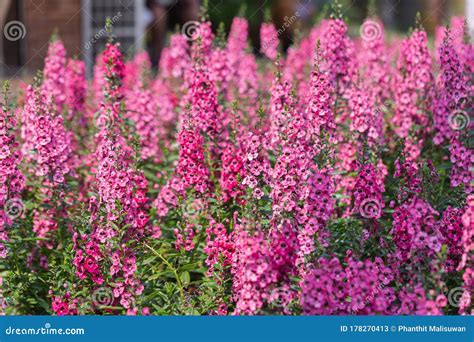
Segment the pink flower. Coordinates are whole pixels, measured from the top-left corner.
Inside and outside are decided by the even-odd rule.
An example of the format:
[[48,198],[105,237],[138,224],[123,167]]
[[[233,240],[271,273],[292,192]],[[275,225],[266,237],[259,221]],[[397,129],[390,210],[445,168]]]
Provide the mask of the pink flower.
[[188,71],[189,67],[190,60],[189,51],[189,47],[188,42],[186,36],[179,34],[175,34],[170,37],[170,44],[168,48],[163,49],[160,59],[160,63],[159,68],[160,72],[164,78],[184,78],[185,73]]
[[265,56],[271,60],[275,60],[277,56],[278,52],[278,48],[279,42],[278,34],[273,24],[271,23],[262,23],[260,29],[260,41],[261,51]]
[[49,44],[43,72],[44,76],[43,86],[41,90],[48,102],[54,102],[56,112],[62,113],[63,107],[67,97],[66,91],[66,79],[67,75],[66,62],[66,50],[61,40],[55,40]]
[[431,110],[431,100],[433,97],[433,81],[431,61],[431,57],[428,48],[428,42],[426,32],[418,29],[413,32],[411,36],[403,41],[400,47],[400,55],[397,62],[397,70],[396,81],[393,85],[395,94],[396,110],[393,120],[395,132],[402,138],[406,138],[414,125],[419,126],[421,130],[417,135],[421,135],[423,131],[429,131],[428,111]]
[[387,314],[391,312],[395,297],[395,290],[387,285],[393,280],[390,269],[384,265],[380,258],[376,258],[375,263],[369,260],[361,261],[349,257],[346,261],[348,266],[344,269],[336,257],[331,259],[319,258],[314,266],[305,276],[301,283],[302,294],[300,301],[304,314],[314,315],[353,314],[365,315],[374,314]]
[[25,187],[25,178],[19,167],[22,159],[22,155],[14,134],[14,130],[17,124],[14,116],[12,112],[8,111],[7,106],[0,107],[0,149],[1,153],[0,158],[0,246],[0,258],[5,258],[7,255],[7,249],[4,243],[9,240],[7,232],[12,223],[15,218],[9,212],[5,212],[7,205],[13,203],[14,206],[17,206],[20,214],[23,210],[24,203],[20,200],[22,192]]
[[320,38],[323,61],[325,62],[321,65],[321,70],[327,75],[329,83],[338,94],[342,94],[346,89],[351,78],[354,72],[354,63],[352,58],[353,50],[352,43],[347,36],[347,27],[342,19],[326,19],[321,24],[321,33]]
[[86,124],[83,117],[77,118],[78,115],[85,116],[85,106],[87,87],[85,62],[79,60],[69,59],[67,65],[65,77],[65,91],[66,95],[65,104],[68,109],[68,119],[76,118],[82,126]]

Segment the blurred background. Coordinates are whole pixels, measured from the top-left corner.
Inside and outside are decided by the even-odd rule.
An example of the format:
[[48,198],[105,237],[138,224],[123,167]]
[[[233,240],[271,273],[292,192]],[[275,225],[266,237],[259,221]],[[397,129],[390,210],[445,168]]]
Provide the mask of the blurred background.
[[[0,43],[0,75],[4,78],[27,78],[42,67],[50,36],[56,32],[64,42],[70,56],[76,56],[86,61],[89,75],[96,55],[103,49],[107,36],[104,27],[105,18],[110,16],[114,34],[120,41],[126,53],[132,55],[136,50],[147,49],[156,63],[159,58],[160,49],[166,42],[167,34],[174,31],[186,22],[199,19],[199,11],[202,1],[194,0],[0,0],[0,22],[3,34]],[[298,31],[302,30],[324,14],[331,1],[317,0],[209,0],[208,5],[208,13],[215,29],[222,21],[228,31],[234,16],[244,15],[250,21],[250,39],[256,52],[259,47],[259,24],[270,16],[278,29],[286,22],[291,22],[290,26],[280,38],[285,48],[290,45]],[[416,12],[420,12],[422,16],[422,23],[429,33],[433,34],[436,25],[446,24],[452,15],[463,15],[473,20],[474,0],[375,0],[375,4],[378,14],[390,32],[405,32],[414,25]],[[367,14],[368,0],[340,0],[345,17],[356,34],[358,26]]]

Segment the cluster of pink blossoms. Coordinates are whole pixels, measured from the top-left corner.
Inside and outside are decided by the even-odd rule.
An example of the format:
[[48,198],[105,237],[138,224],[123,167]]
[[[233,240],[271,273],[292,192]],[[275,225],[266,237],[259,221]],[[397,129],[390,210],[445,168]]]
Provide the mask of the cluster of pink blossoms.
[[[92,89],[93,91],[93,101],[95,106],[99,106],[99,105],[103,100],[104,93],[103,90],[105,86],[106,82],[104,75],[103,59],[102,57],[104,52],[96,55],[95,63],[93,69]],[[92,117],[94,113],[90,113],[96,108],[89,108],[88,117]]]
[[173,177],[162,187],[156,199],[154,200],[153,205],[157,210],[158,217],[164,217],[168,214],[170,207],[176,207],[178,203],[178,195],[182,194],[185,190],[184,183],[180,177]]
[[438,223],[437,229],[442,241],[441,242],[447,246],[447,259],[444,264],[445,268],[448,272],[452,272],[457,268],[461,261],[462,253],[463,255],[462,239],[463,231],[462,216],[464,212],[464,208],[456,208],[448,207],[443,213],[441,220]]
[[312,315],[357,314],[365,315],[372,314],[390,314],[392,302],[396,299],[394,288],[388,286],[393,279],[391,270],[385,266],[382,260],[378,258],[373,262],[369,260],[360,261],[351,257],[346,258],[347,266],[344,268],[336,257],[330,259],[320,258],[315,262],[315,267],[310,270],[301,282],[301,305],[304,313]]
[[245,50],[248,45],[247,41],[248,37],[248,23],[246,19],[238,17],[233,19],[229,34],[227,40],[226,48],[227,50],[227,57],[231,72],[231,79],[238,75],[239,68],[243,62],[241,58],[245,56]]
[[53,102],[55,106],[55,110],[61,113],[63,109],[63,106],[67,98],[66,89],[66,80],[67,70],[66,65],[67,61],[66,56],[66,50],[61,40],[55,40],[49,44],[47,55],[45,59],[45,64],[43,72],[44,76],[44,81],[42,85],[42,91],[47,102]]
[[435,119],[434,126],[436,134],[433,140],[436,144],[440,144],[447,140],[451,144],[450,149],[450,158],[453,165],[451,172],[451,184],[454,188],[460,185],[464,185],[466,193],[470,194],[473,190],[472,181],[474,178],[472,174],[472,168],[474,164],[474,153],[463,141],[463,133],[469,131],[472,127],[469,115],[471,99],[473,91],[469,76],[464,73],[465,70],[453,45],[449,30],[439,50],[439,54],[441,70],[438,82],[438,91],[435,108]]
[[342,19],[329,19],[322,22],[320,37],[323,62],[320,69],[327,75],[330,85],[335,89],[337,93],[342,94],[346,91],[350,80],[354,72],[354,66],[352,60],[353,44],[347,35],[347,26]]
[[136,54],[132,59],[127,61],[124,66],[123,77],[122,83],[125,91],[129,91],[140,87],[146,86],[151,76],[150,70],[152,66],[150,59],[147,53],[143,51]]
[[175,34],[170,37],[170,44],[168,48],[163,49],[160,60],[160,70],[164,78],[177,78],[175,79],[184,78],[185,74],[188,70],[190,61],[189,51],[189,47],[187,37],[181,34]]
[[198,55],[204,58],[206,58],[210,56],[214,48],[213,44],[214,36],[211,22],[207,21],[200,22],[197,32],[197,40],[198,44],[193,44],[191,50],[191,55],[194,59]]
[[414,262],[423,260],[426,258],[430,258],[440,251],[441,247],[441,239],[436,228],[436,219],[439,213],[431,207],[429,203],[415,196],[394,210],[393,217],[393,227],[391,233],[397,248],[396,256],[402,263],[409,259]]
[[[439,51],[441,69],[438,81],[437,93],[434,111],[434,126],[436,133],[433,141],[438,144],[458,138],[460,132],[464,129],[469,129],[469,127],[457,126],[457,120],[468,120],[468,118],[455,118],[456,114],[461,115],[469,101],[469,97],[472,92],[469,81],[468,76],[464,74],[464,70],[458,55],[453,46],[450,30],[448,31]],[[464,124],[468,126],[469,122],[460,122],[460,125]]]
[[252,233],[246,231],[245,225],[239,223],[235,228],[234,242],[235,250],[233,255],[231,272],[233,276],[232,292],[236,303],[234,314],[255,314],[265,307],[274,303],[287,307],[294,297],[294,293],[288,287],[288,277],[293,274],[296,254],[297,241],[291,225],[285,224],[271,234],[270,242],[264,237],[262,232],[258,230]]
[[305,149],[304,145],[299,144],[295,146],[287,146],[283,148],[281,153],[276,162],[272,174],[272,189],[271,193],[273,214],[275,219],[287,213],[291,213],[298,207],[298,201],[302,199],[301,186],[301,182],[308,179],[310,162],[308,151]]
[[[65,102],[68,112],[67,119],[71,120],[79,114],[85,114],[85,104],[87,93],[86,69],[84,61],[79,60],[69,59],[67,65],[65,77],[65,95],[66,97]],[[85,125],[84,118],[77,118],[81,126]]]
[[279,75],[277,75],[274,80],[272,85],[270,102],[269,115],[271,131],[271,139],[272,144],[277,145],[281,142],[281,134],[283,130],[287,128],[287,125],[292,118],[290,111],[294,110],[295,104],[295,98],[291,96],[291,92],[292,86],[290,82]]
[[127,116],[134,122],[136,131],[140,139],[142,158],[145,159],[151,159],[157,162],[159,161],[162,153],[160,149],[161,126],[157,116],[159,112],[158,107],[159,105],[157,96],[156,98],[151,89],[135,89],[127,94]]
[[[80,301],[77,299],[72,299],[70,290],[66,292],[63,296],[52,296],[52,301],[51,306],[53,311],[59,316],[72,315],[76,315],[80,313],[81,305]],[[50,295],[52,292],[50,289]]]
[[474,177],[472,170],[474,166],[474,153],[472,149],[467,146],[465,146],[456,139],[452,144],[449,149],[450,153],[450,160],[453,164],[451,172],[451,186],[456,187],[460,185],[464,185],[466,194],[473,193],[474,189],[473,183]]
[[232,143],[228,143],[221,156],[222,168],[220,176],[220,182],[223,201],[226,201],[231,198],[235,199],[238,201],[242,201],[243,191],[243,185],[240,183],[245,176],[245,171],[243,161],[244,157],[242,149],[233,145]]
[[[75,159],[73,155],[71,137],[65,129],[64,124],[64,120],[60,113],[55,112],[49,105],[50,104],[38,89],[29,86],[27,92],[27,101],[22,113],[22,119],[24,124],[22,128],[22,136],[25,141],[23,147],[23,152],[28,160],[35,161],[37,165],[36,170],[36,175],[45,177],[50,181],[57,183],[64,183],[66,175],[73,173],[75,163]],[[37,155],[32,155],[33,151]]]
[[270,182],[272,170],[269,162],[265,154],[266,146],[265,139],[258,135],[250,133],[244,141],[246,142],[244,149],[245,155],[243,160],[245,172],[245,176],[242,182],[243,185],[251,189],[253,198],[258,199],[262,198],[264,194],[262,188],[265,184],[269,184]]
[[219,117],[216,86],[214,81],[210,77],[210,72],[207,66],[199,61],[191,73],[188,85],[189,89],[188,98],[189,98],[190,112],[193,122],[198,130],[214,138],[219,131]]
[[[160,137],[167,138],[167,134],[169,130],[177,120],[177,115],[175,112],[175,107],[177,106],[178,100],[176,95],[173,90],[169,84],[160,79],[156,79],[153,83],[152,87],[154,94],[158,99],[157,102],[159,103],[158,108],[158,117],[160,124]],[[170,143],[166,140],[164,141],[160,141],[160,143],[167,147]]]
[[[134,171],[129,167],[128,158],[125,147],[113,140],[104,140],[99,147],[97,155],[99,161],[96,174],[98,190],[100,201],[99,205],[104,205],[108,214],[107,219],[113,221],[119,220],[121,214],[120,209],[126,213],[127,208],[131,203],[131,190],[133,187],[133,175]],[[120,203],[125,207],[121,208],[117,208],[117,203]]]
[[117,215],[117,203],[121,203],[123,212],[127,213],[127,208],[131,203],[134,171],[130,166],[130,157],[131,149],[127,145],[125,140],[121,135],[118,129],[118,125],[120,118],[119,113],[123,94],[122,81],[124,73],[124,66],[119,48],[116,44],[108,43],[102,57],[103,63],[103,74],[106,80],[103,91],[104,98],[100,105],[100,111],[97,118],[96,124],[100,129],[97,134],[98,144],[96,154],[98,162],[96,169],[96,178],[99,197],[99,206],[104,205],[107,213],[107,219],[113,221],[118,220],[121,215]]
[[[378,29],[375,37],[352,38],[343,19],[325,19],[279,58],[279,33],[271,23],[261,25],[261,59],[248,49],[249,23],[243,18],[235,18],[226,43],[222,30],[215,40],[210,22],[201,22],[191,38],[179,33],[171,36],[171,45],[163,50],[156,75],[145,52],[125,63],[118,44],[109,42],[97,59],[91,86],[86,79],[84,62],[67,58],[61,41],[52,42],[45,62],[44,81],[20,94],[16,113],[2,107],[0,114],[0,257],[7,265],[8,287],[27,274],[32,285],[21,289],[28,297],[33,289],[44,290],[46,280],[51,307],[44,312],[60,315],[84,314],[144,314],[154,313],[259,315],[264,314],[360,314],[367,315],[472,313],[474,197],[471,193],[473,154],[468,145],[473,45],[447,34],[439,45],[439,58],[433,60],[425,31],[417,29],[404,40],[386,41],[380,20],[366,20]],[[22,154],[16,141],[14,114],[20,113]],[[20,205],[27,204],[23,215],[13,218],[10,205]],[[95,298],[105,291],[109,297],[105,306]],[[458,301],[447,295],[451,289],[462,291]],[[10,289],[8,294],[18,297],[20,313],[23,299]],[[449,150],[429,143],[450,143]]]
[[415,194],[416,195],[420,194],[422,189],[421,178],[419,174],[419,165],[411,159],[407,159],[403,160],[397,159],[394,164],[395,168],[394,177],[399,178],[401,181],[398,198],[400,201],[404,201],[405,199],[410,197]]
[[442,307],[446,306],[447,298],[443,295],[438,295],[435,300],[431,300],[427,299],[426,293],[421,284],[417,284],[410,289],[404,286],[398,295],[400,303],[400,307],[398,309],[394,314],[403,315],[411,314],[420,315],[440,315]]
[[[127,314],[137,314],[138,310],[135,298],[141,294],[144,287],[135,275],[137,268],[134,244],[154,229],[149,227],[147,189],[147,181],[143,175],[135,169],[131,161],[131,150],[119,130],[121,101],[123,97],[122,81],[124,70],[121,54],[117,45],[109,43],[103,55],[103,73],[106,78],[104,86],[104,95],[97,123],[100,129],[97,135],[98,145],[96,156],[98,161],[95,171],[99,200],[92,196],[90,200],[91,224],[93,230],[91,234],[75,235],[75,257],[76,275],[82,280],[89,278],[98,285],[105,283],[113,288],[114,301],[127,310]],[[106,217],[102,216],[101,208],[105,209]]]
[[[88,235],[80,236],[76,232],[74,235],[74,248],[76,252],[73,261],[76,270],[75,273],[77,277],[82,280],[87,279],[89,276],[94,283],[99,285],[103,284],[104,280],[102,272],[99,267],[99,263],[104,257],[99,248],[100,244],[105,242],[106,240],[115,236],[115,232],[109,228],[102,233],[98,233],[96,238],[95,236],[88,240]],[[80,243],[85,243],[85,247],[84,251],[78,248]]]
[[233,92],[236,93],[235,97],[239,99],[239,101],[246,105],[248,117],[250,124],[256,124],[257,117],[256,113],[258,94],[258,85],[257,62],[255,56],[249,53],[242,56],[239,67],[237,71],[236,90]]
[[25,187],[25,177],[19,168],[22,158],[21,152],[19,150],[19,145],[16,141],[15,136],[13,132],[16,127],[16,121],[13,113],[8,108],[8,103],[4,103],[0,109],[0,203],[0,259],[7,257],[7,249],[3,242],[8,242],[8,236],[7,231],[16,215],[22,215],[23,204],[21,200],[21,194]]
[[324,133],[327,134],[332,134],[336,127],[334,116],[332,109],[332,98],[330,92],[330,87],[326,75],[318,70],[312,72],[311,77],[311,81],[306,110],[305,113],[307,121],[310,127],[310,134],[314,144],[316,147],[316,153],[320,148],[320,135]]
[[302,107],[303,106],[307,105],[308,100],[309,86],[310,82],[307,81],[306,70],[311,67],[309,61],[313,60],[314,48],[317,44],[317,38],[319,38],[319,27],[311,29],[307,37],[303,38],[299,44],[295,46],[290,46],[287,51],[286,62],[284,66],[284,77],[290,80],[294,84],[301,102]]
[[298,234],[299,249],[298,254],[299,258],[297,262],[300,265],[304,264],[304,256],[310,255],[314,250],[315,236],[319,240],[322,245],[327,245],[328,233],[326,226],[333,214],[335,202],[333,198],[334,189],[333,179],[328,170],[312,170],[313,173],[309,176],[305,193],[308,195],[304,198],[304,204],[297,210],[296,217],[298,224],[302,227]]
[[133,121],[136,133],[139,137],[141,149],[141,155],[144,160],[150,159],[157,163],[161,160],[160,139],[164,135],[162,127],[162,123],[158,117],[160,102],[160,97],[154,95],[154,88],[149,88],[150,84],[150,80],[144,75],[151,67],[151,63],[146,52],[138,55],[130,62],[125,65],[126,69],[124,73],[127,77],[124,80],[124,86],[127,90],[125,93],[125,99],[127,111],[126,117]]
[[356,87],[353,87],[350,94],[349,101],[349,107],[351,110],[350,119],[351,117],[350,130],[363,137],[367,137],[368,145],[375,146],[381,145],[383,138],[383,115],[381,115],[380,111],[376,110],[373,105],[375,99],[370,96],[368,89],[360,89]]
[[227,92],[230,100],[236,100],[242,106],[241,113],[246,114],[250,124],[254,125],[256,118],[256,106],[258,93],[259,81],[256,58],[253,54],[246,51],[249,26],[247,20],[243,18],[237,17],[233,20],[227,41],[226,48],[227,65],[229,69],[229,84]]
[[313,155],[313,151],[307,143],[306,122],[304,118],[294,109],[292,96],[288,93],[287,95],[291,101],[289,105],[284,107],[281,113],[277,132],[281,146],[281,151],[275,163],[272,173],[272,185],[271,197],[273,201],[273,216],[277,223],[280,216],[285,216],[284,213],[290,213],[297,209],[299,201],[304,199],[303,183],[309,178],[310,170],[313,165],[311,158]]
[[275,60],[277,58],[279,41],[277,32],[274,25],[271,23],[263,23],[260,27],[260,40],[261,50],[262,54],[271,60]]
[[216,84],[216,88],[219,89],[219,94],[222,94],[224,97],[228,97],[229,84],[231,81],[231,77],[232,67],[228,58],[228,53],[227,49],[221,48],[215,48],[211,53],[208,61],[210,69],[210,75],[209,73],[210,80]]
[[[99,117],[107,123],[102,126],[97,136],[101,138],[97,151],[98,163],[96,171],[97,184],[100,201],[98,205],[104,205],[107,212],[107,219],[111,221],[117,221],[121,215],[117,215],[118,209],[122,210],[128,223],[132,223],[132,229],[142,230],[147,223],[147,215],[142,213],[147,201],[146,197],[147,181],[141,172],[137,171],[132,164],[131,157],[131,149],[128,145],[126,140],[121,134],[118,128],[120,121],[118,111],[121,105],[123,68],[122,57],[117,45],[109,43],[103,56],[104,64],[104,74],[107,80],[104,89],[104,101],[101,106],[102,111]],[[117,202],[122,207],[116,208]]]
[[263,233],[256,233],[252,236],[246,230],[236,231],[235,244],[236,253],[234,255],[232,263],[233,283],[233,291],[235,298],[236,305],[235,314],[251,314],[256,312],[262,308],[267,297],[266,288],[276,281],[276,274],[271,271],[271,262],[267,243],[262,234]]
[[182,178],[184,188],[193,188],[196,192],[204,194],[209,190],[209,172],[205,162],[204,149],[203,151],[204,140],[199,132],[194,128],[183,128],[178,135],[178,141],[180,145],[179,160],[176,170],[177,174]]
[[387,48],[385,44],[385,35],[383,23],[376,18],[368,18],[361,26],[373,31],[365,33],[368,36],[363,36],[361,40],[362,45],[358,52],[358,60],[359,64],[363,70],[364,77],[363,82],[367,85],[371,97],[377,100],[377,106],[382,104],[391,97],[390,88],[392,85],[391,79],[393,71],[391,69]]
[[[52,90],[47,87],[42,90],[29,86],[27,90],[25,105],[22,112],[22,132],[23,144],[22,149],[26,160],[34,165],[35,175],[43,178],[39,192],[42,197],[44,207],[35,210],[33,226],[33,230],[39,239],[37,244],[51,249],[55,246],[52,233],[58,229],[57,217],[59,213],[52,203],[54,193],[58,194],[61,199],[65,196],[61,188],[66,182],[66,176],[74,176],[77,160],[73,150],[74,142],[71,133],[66,131],[63,117],[57,106],[50,101],[55,97],[47,92]],[[45,77],[45,82],[49,81]]]
[[176,238],[175,243],[175,247],[178,251],[179,250],[183,247],[185,251],[191,251],[194,249],[195,245],[193,241],[194,236],[196,231],[198,234],[198,230],[191,224],[187,224],[182,230],[175,228],[173,232]]
[[375,168],[373,164],[369,163],[360,167],[360,169],[355,181],[353,193],[354,199],[354,206],[353,211],[361,215],[362,217],[374,219],[379,219],[382,215],[382,211],[385,205],[382,196],[385,189],[381,175]]
[[224,269],[232,264],[232,260],[235,249],[231,235],[227,233],[225,226],[221,223],[218,223],[211,219],[209,226],[206,230],[206,245],[203,249],[207,256],[205,262],[208,267],[208,274],[212,275],[218,264],[223,269]]
[[431,59],[427,44],[427,35],[425,31],[419,30],[415,30],[411,36],[403,41],[400,50],[400,56],[397,62],[397,84],[395,96],[396,106],[396,114],[393,119],[395,126],[395,130],[400,137],[407,137],[413,125],[418,125],[422,127],[428,127],[428,118],[425,111],[430,108],[420,108],[421,99],[432,98],[433,94],[433,81]]

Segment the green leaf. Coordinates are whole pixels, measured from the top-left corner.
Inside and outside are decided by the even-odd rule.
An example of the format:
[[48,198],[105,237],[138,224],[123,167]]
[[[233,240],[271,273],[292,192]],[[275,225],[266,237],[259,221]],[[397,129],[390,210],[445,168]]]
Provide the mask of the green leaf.
[[180,278],[182,282],[185,286],[189,284],[190,280],[190,276],[189,272],[185,271],[181,273]]

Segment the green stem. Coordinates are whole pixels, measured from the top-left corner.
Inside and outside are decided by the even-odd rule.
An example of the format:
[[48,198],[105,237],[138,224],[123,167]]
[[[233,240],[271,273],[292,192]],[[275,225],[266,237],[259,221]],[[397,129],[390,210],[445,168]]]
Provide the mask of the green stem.
[[156,251],[151,247],[145,243],[144,245],[149,249],[153,252],[152,253],[159,257],[173,273],[176,279],[178,288],[180,293],[180,296],[183,302],[184,302],[185,298],[184,297],[183,287],[179,276],[176,269],[159,253]]

